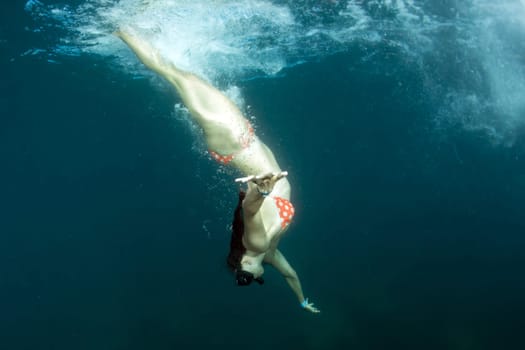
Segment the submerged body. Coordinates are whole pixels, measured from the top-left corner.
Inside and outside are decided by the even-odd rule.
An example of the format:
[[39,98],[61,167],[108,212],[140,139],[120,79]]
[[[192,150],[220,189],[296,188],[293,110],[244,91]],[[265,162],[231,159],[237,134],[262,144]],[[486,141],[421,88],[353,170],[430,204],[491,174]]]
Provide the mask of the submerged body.
[[[212,158],[223,164],[231,165],[246,176],[235,181],[247,184],[247,189],[242,201],[242,219],[243,223],[242,252],[235,264],[238,285],[248,284],[254,279],[259,280],[264,272],[263,263],[271,264],[283,275],[296,295],[303,308],[312,312],[319,312],[316,308],[304,298],[301,285],[297,274],[277,248],[280,240],[290,223],[294,213],[293,206],[290,201],[291,187],[286,177],[287,173],[281,170],[272,152],[255,134],[249,122],[231,100],[214,87],[193,74],[181,70],[165,60],[155,48],[135,34],[132,29],[126,28],[116,33],[135,53],[146,66],[164,78],[173,85],[192,117],[202,129]],[[246,278],[243,283],[238,282],[240,278]]]

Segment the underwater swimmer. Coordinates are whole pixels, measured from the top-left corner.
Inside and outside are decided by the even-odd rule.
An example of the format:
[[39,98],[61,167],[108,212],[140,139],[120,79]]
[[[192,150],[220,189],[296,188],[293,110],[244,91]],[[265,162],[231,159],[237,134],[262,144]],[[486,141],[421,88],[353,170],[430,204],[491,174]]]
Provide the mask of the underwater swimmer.
[[264,283],[262,276],[264,272],[263,264],[270,264],[282,274],[295,294],[303,309],[318,314],[318,309],[304,297],[299,277],[283,255],[277,248],[279,241],[288,228],[294,214],[294,208],[290,201],[290,185],[287,179],[287,172],[281,170],[272,152],[255,134],[251,125],[234,103],[217,89],[193,74],[179,69],[162,57],[158,51],[147,42],[139,37],[132,28],[124,28],[114,33],[129,46],[142,62],[146,66],[172,84],[193,118],[203,131],[211,157],[222,164],[233,166],[246,176],[234,180],[247,188],[241,191],[233,222],[230,250],[227,262],[235,274],[237,286],[248,286],[254,281],[260,284]]

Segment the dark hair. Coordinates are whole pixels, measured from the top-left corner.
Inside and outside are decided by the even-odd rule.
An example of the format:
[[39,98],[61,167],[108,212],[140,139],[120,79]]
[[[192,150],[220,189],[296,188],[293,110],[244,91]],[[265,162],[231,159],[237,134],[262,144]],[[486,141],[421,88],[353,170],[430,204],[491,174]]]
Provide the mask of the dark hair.
[[244,234],[244,225],[242,209],[242,203],[246,195],[245,191],[240,191],[239,194],[238,203],[234,213],[232,224],[232,233],[230,243],[230,251],[227,258],[227,264],[233,271],[241,269],[241,260],[246,251],[246,249],[243,244],[242,241]]
[[263,285],[265,281],[262,277],[255,278],[253,274],[253,273],[247,271],[241,270],[237,270],[236,273],[236,282],[238,286],[246,286],[250,285],[253,281],[255,281],[260,284],[258,285]]

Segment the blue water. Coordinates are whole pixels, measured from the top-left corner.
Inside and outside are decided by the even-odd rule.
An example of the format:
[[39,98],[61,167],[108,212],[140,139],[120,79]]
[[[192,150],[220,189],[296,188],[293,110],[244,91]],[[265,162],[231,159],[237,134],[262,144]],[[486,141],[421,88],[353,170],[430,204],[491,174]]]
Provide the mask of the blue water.
[[[201,57],[191,43],[208,38],[214,27],[196,29],[184,52],[168,52],[233,94],[253,121],[257,133],[273,150],[283,168],[289,171],[296,217],[280,248],[300,275],[305,293],[322,311],[319,315],[303,313],[284,280],[268,266],[265,286],[237,288],[225,264],[229,240],[229,225],[237,197],[233,171],[222,168],[207,157],[202,138],[187,119],[172,88],[144,70],[119,42],[107,41],[115,23],[92,12],[94,5],[112,7],[117,3],[98,1],[20,1],[1,5],[0,48],[0,349],[201,349],[238,347],[288,349],[524,349],[521,327],[525,322],[524,236],[525,160],[525,115],[523,43],[525,4],[521,1],[503,1],[495,6],[486,1],[315,1],[262,2],[245,0],[242,9],[219,0],[219,18],[227,18],[228,28],[214,39],[217,47],[244,48],[225,52],[203,51]],[[184,1],[176,24],[195,23],[192,16],[205,10]],[[254,23],[272,32],[256,32]],[[157,25],[167,22],[164,17],[154,17]],[[140,1],[121,1],[132,8]],[[243,18],[261,19],[257,21],[235,22]],[[162,48],[163,36],[155,36]]]

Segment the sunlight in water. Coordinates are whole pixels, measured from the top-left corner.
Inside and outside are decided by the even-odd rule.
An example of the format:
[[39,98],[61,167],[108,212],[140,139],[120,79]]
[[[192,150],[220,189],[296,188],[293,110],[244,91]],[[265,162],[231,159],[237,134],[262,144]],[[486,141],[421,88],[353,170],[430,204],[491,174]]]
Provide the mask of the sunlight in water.
[[[374,69],[381,68],[381,60],[370,60],[376,50],[387,48],[404,58],[406,68],[418,70],[424,79],[428,97],[440,103],[433,118],[440,124],[461,125],[468,129],[483,130],[495,140],[512,142],[512,136],[524,122],[525,98],[521,92],[525,86],[525,74],[522,59],[525,48],[525,0],[472,0],[439,7],[436,2],[407,0],[337,1],[191,0],[88,0],[77,6],[45,4],[37,0],[29,0],[24,7],[35,19],[35,32],[58,32],[47,48],[29,48],[23,55],[43,57],[52,62],[59,62],[62,56],[94,54],[105,58],[134,76],[143,76],[146,72],[133,55],[112,33],[121,26],[131,26],[158,49],[167,58],[182,68],[196,73],[217,84],[224,86],[235,85],[239,80],[275,76],[287,68],[307,61],[323,59],[338,52],[355,51],[356,45],[367,48],[363,58]],[[449,71],[452,62],[456,70],[451,77],[442,75]],[[466,82],[461,84],[448,84],[452,80]]]

